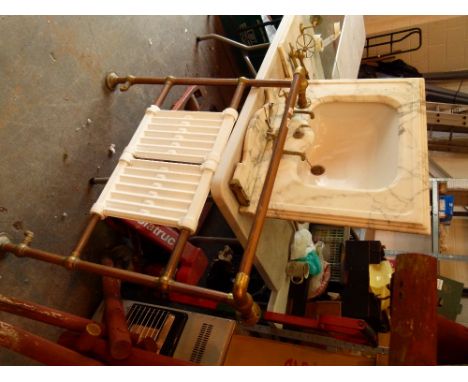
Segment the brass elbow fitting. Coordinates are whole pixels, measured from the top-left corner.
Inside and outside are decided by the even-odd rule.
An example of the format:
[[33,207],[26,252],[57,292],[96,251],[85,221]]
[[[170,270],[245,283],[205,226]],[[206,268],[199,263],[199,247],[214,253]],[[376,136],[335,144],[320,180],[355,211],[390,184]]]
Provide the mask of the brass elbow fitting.
[[238,312],[240,313],[240,317],[243,323],[247,325],[255,325],[258,321],[260,319],[261,313],[260,307],[254,302],[252,297],[247,291],[249,280],[249,275],[240,271],[236,276],[232,295],[233,297],[233,305]]
[[18,250],[16,253],[17,256],[20,257],[24,256],[24,252],[29,246],[31,244],[34,237],[34,233],[33,232],[28,230],[28,231],[23,232],[25,236],[22,242],[18,245]]

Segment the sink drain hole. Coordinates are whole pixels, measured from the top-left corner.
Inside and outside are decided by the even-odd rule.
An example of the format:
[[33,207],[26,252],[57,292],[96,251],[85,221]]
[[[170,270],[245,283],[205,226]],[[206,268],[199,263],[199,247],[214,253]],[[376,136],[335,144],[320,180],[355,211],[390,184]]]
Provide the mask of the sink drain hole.
[[323,166],[319,165],[315,165],[313,166],[312,166],[310,171],[311,171],[312,174],[317,176],[321,175],[325,173],[325,168]]

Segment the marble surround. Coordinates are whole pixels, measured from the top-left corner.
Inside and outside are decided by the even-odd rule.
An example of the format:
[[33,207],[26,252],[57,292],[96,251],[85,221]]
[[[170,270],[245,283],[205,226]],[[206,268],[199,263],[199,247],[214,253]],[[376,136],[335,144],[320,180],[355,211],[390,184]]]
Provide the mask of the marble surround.
[[[424,81],[420,79],[374,79],[364,80],[311,81],[307,93],[311,104],[308,110],[317,112],[316,118],[312,119],[306,114],[297,114],[291,119],[283,157],[277,175],[267,216],[291,220],[360,227],[424,234],[430,234],[430,217],[426,123],[426,115],[424,103]],[[378,129],[373,140],[378,142],[383,139],[389,139],[389,143],[380,150],[384,152],[381,157],[369,147],[369,163],[359,162],[352,171],[363,171],[376,161],[380,161],[380,165],[371,176],[382,179],[365,187],[361,184],[353,184],[352,179],[344,179],[341,185],[317,181],[320,176],[310,174],[310,158],[319,146],[321,130],[325,127],[314,121],[320,119],[319,106],[326,104],[331,108],[333,104],[351,103],[357,107],[367,104],[382,105],[394,111],[396,118],[388,118],[386,122],[394,124],[386,130],[393,130],[393,138],[384,138],[383,126],[378,124],[378,116],[384,112],[382,107],[375,115],[361,116],[357,119],[350,115],[348,128],[350,146],[353,142],[353,131]],[[284,108],[284,99],[278,98],[272,102],[266,104],[253,115],[245,136],[242,161],[237,164],[232,181],[243,187],[250,204],[240,207],[241,213],[254,214],[270,160],[273,140]],[[353,156],[346,162],[346,156],[340,155],[344,166],[353,166]],[[337,114],[336,118],[346,120],[346,116]],[[329,133],[328,140],[335,139]],[[302,138],[293,138],[294,133]],[[397,150],[390,149],[397,144]],[[334,149],[330,144],[330,152]],[[392,173],[385,177],[386,172]]]

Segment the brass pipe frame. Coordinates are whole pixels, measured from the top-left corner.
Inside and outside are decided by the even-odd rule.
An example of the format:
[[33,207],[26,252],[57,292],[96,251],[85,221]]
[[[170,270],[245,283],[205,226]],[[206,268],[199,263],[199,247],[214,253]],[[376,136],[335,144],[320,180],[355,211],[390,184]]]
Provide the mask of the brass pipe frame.
[[259,199],[253,224],[249,234],[248,240],[237,276],[233,288],[233,296],[236,306],[246,321],[254,320],[255,311],[259,308],[253,302],[252,298],[247,292],[249,281],[249,275],[251,271],[256,251],[265,220],[273,188],[280,162],[282,157],[288,130],[288,124],[294,113],[294,107],[298,98],[301,94],[305,95],[305,89],[302,84],[305,78],[305,70],[301,67],[296,69],[288,96],[285,105],[285,110],[283,114],[277,137],[273,148],[271,161],[267,172],[263,188]]
[[160,280],[160,288],[162,292],[166,292],[169,286],[169,281],[174,277],[177,267],[186,244],[190,236],[190,231],[186,229],[182,229],[180,232],[175,245],[173,249],[167,265],[166,266],[163,274]]
[[[9,252],[17,255],[28,257],[62,266],[70,270],[75,269],[85,271],[103,276],[107,276],[119,279],[128,282],[153,288],[159,288],[160,284],[160,278],[127,270],[111,267],[79,259],[76,259],[74,268],[68,268],[64,265],[67,257],[53,253],[32,248],[10,243],[0,244],[0,251]],[[217,302],[221,302],[230,304],[232,301],[232,296],[226,293],[186,284],[170,280],[168,287],[168,292],[178,292],[203,297]]]
[[98,214],[92,214],[90,217],[86,227],[81,236],[75,248],[72,252],[70,256],[65,259],[65,268],[73,268],[76,262],[80,257],[82,252],[89,240],[92,234],[94,229],[101,218]]
[[[242,78],[215,78],[193,77],[170,77],[173,86],[178,85],[189,85],[212,86],[236,86],[241,81],[245,82],[246,86],[257,87],[273,87],[290,88],[292,81],[290,80],[276,79],[251,79],[240,77]],[[122,85],[120,88],[121,91],[127,91],[132,86],[137,84],[144,85],[164,85],[168,79],[168,77],[138,77],[131,75],[122,78],[115,73],[109,73],[106,78],[106,85],[108,89],[112,91],[116,89],[118,85]]]
[[155,103],[159,107],[167,96],[172,86],[177,85],[237,86],[235,93],[231,101],[231,107],[238,108],[244,91],[247,86],[258,87],[290,87],[277,139],[274,146],[272,157],[257,209],[257,213],[249,237],[242,261],[240,270],[237,275],[232,294],[225,293],[178,282],[172,279],[184,247],[190,235],[190,231],[182,230],[164,273],[162,277],[155,277],[86,261],[80,259],[81,253],[88,241],[97,223],[102,218],[98,215],[93,213],[75,249],[70,256],[66,257],[52,253],[31,248],[25,244],[16,245],[8,242],[0,244],[0,252],[11,252],[19,256],[25,256],[62,266],[70,270],[77,269],[142,285],[161,289],[165,292],[173,291],[206,298],[218,302],[228,303],[238,310],[246,323],[255,324],[260,316],[260,309],[247,292],[249,277],[260,235],[263,227],[274,182],[282,154],[287,133],[287,125],[294,112],[294,107],[297,98],[304,100],[308,83],[305,77],[305,69],[297,68],[292,80],[265,80],[249,79],[242,77],[235,79],[191,78],[164,77],[136,77],[132,76],[120,77],[114,73],[110,73],[106,78],[106,85],[110,90],[114,90],[118,84],[124,84],[119,88],[124,91],[134,84],[163,84],[164,88]]

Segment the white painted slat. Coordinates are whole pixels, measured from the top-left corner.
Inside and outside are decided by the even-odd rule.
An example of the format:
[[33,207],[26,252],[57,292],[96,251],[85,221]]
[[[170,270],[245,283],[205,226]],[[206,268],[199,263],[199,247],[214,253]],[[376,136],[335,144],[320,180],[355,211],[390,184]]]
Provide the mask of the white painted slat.
[[197,226],[201,211],[208,195],[212,176],[216,168],[237,116],[237,112],[231,108],[220,113],[208,112],[162,111],[153,106],[149,108],[127,147],[124,151],[117,166],[91,211],[104,217],[109,216],[123,218],[188,229],[193,232]]

